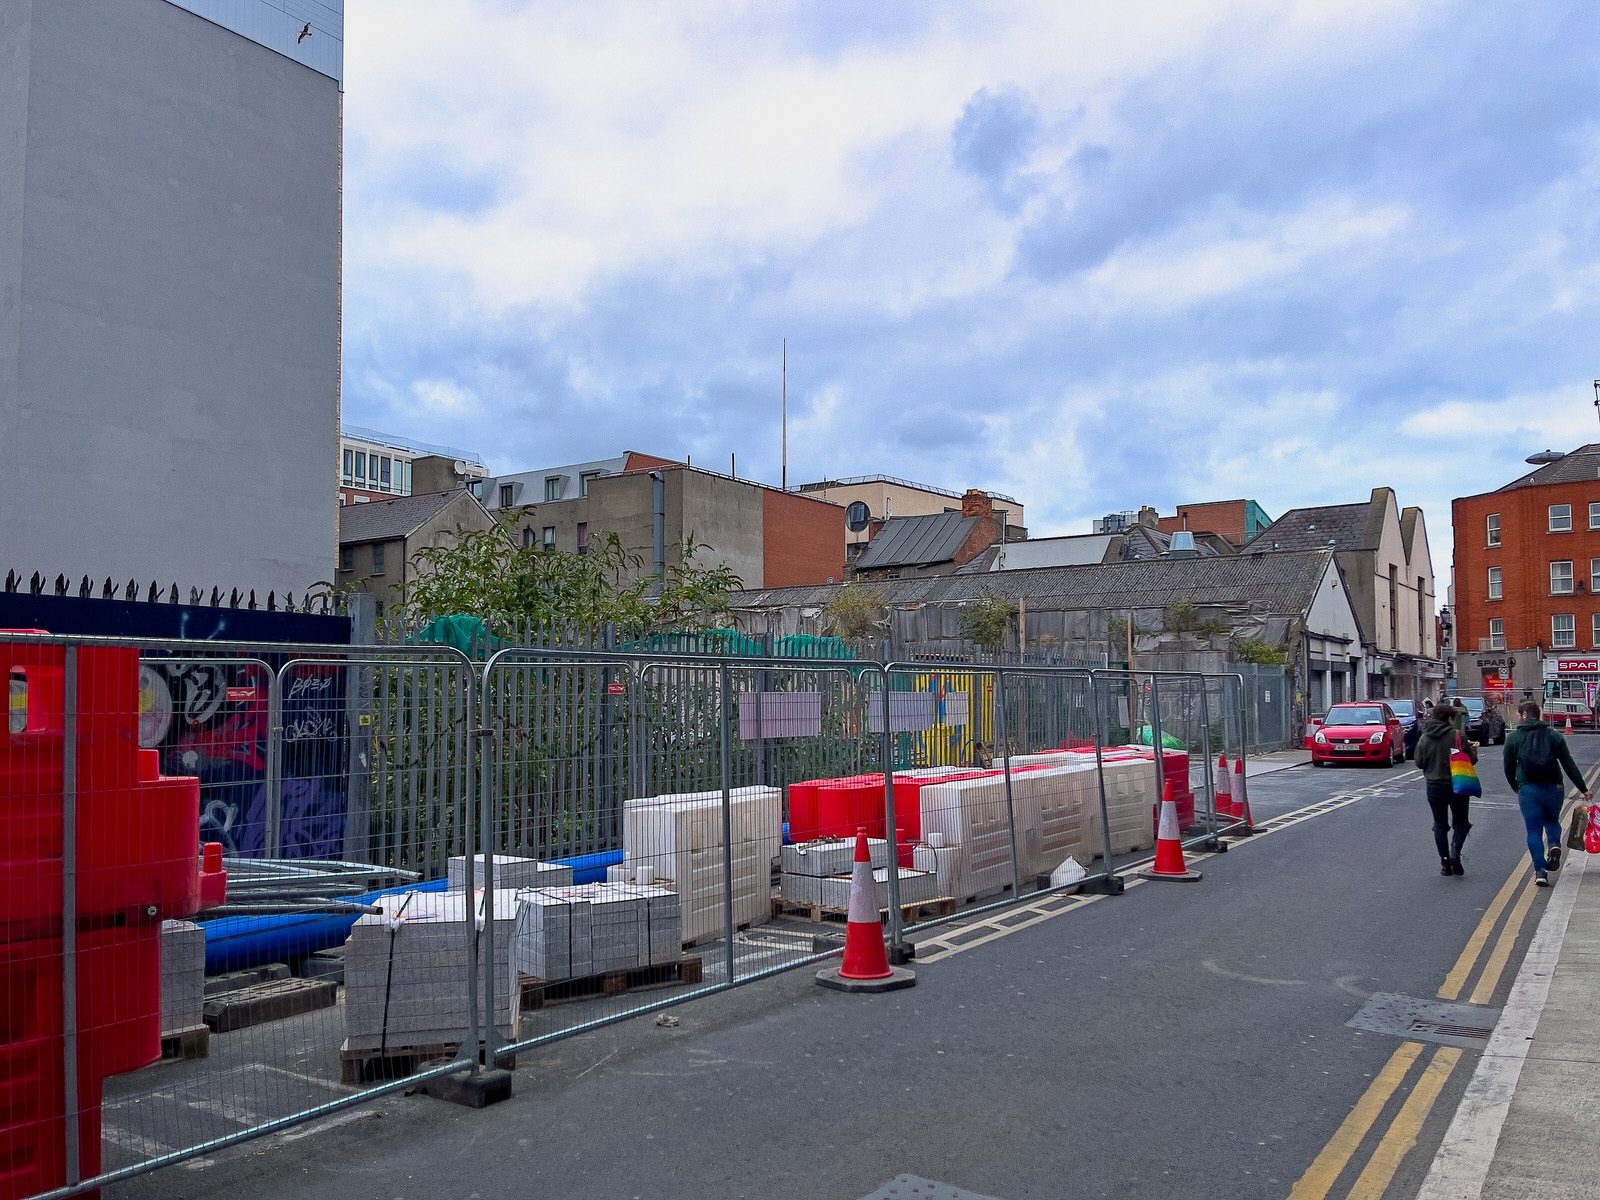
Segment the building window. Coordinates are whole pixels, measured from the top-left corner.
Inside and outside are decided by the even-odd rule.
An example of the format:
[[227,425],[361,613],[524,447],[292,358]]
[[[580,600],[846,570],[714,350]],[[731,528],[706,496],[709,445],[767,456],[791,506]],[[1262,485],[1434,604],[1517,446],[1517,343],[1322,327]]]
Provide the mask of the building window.
[[354,453],[352,449],[346,447],[342,452],[342,466],[341,477],[343,483],[350,484],[353,479],[353,463]]
[[353,548],[349,547],[342,547],[340,553],[340,569],[344,571],[350,571],[354,569],[354,557]]
[[588,496],[591,482],[602,474],[601,472],[592,471],[581,473],[579,478],[580,486],[579,496]]
[[1570,504],[1561,504],[1548,506],[1548,531],[1552,533],[1561,532],[1570,532],[1572,528],[1572,513]]
[[1489,650],[1505,650],[1504,627],[1504,618],[1494,618],[1489,621]]
[[1591,639],[1593,648],[1600,648],[1600,611],[1592,615]]
[[1550,591],[1552,595],[1569,594],[1573,592],[1573,565],[1571,561],[1552,561],[1549,566],[1550,584]]
[[388,455],[379,459],[380,466],[379,481],[380,490],[388,491],[391,487],[392,479],[392,467],[393,461]]
[[508,508],[512,506],[513,490],[513,485],[509,484],[502,484],[499,488],[499,507],[504,508]]
[[363,486],[366,481],[366,462],[367,456],[365,452],[357,451],[355,454],[355,473],[354,477],[357,484]]
[[522,530],[522,546],[527,547],[531,546],[533,542],[533,531],[531,527],[524,527]]
[[554,550],[556,545],[556,532],[555,527],[543,527],[542,534],[542,547],[546,550]]
[[1488,572],[1488,581],[1487,600],[1501,600],[1503,596],[1503,573],[1501,567],[1489,567]]
[[1600,502],[1591,502],[1588,506],[1588,529],[1593,530],[1600,529]]
[[341,507],[345,506],[346,502],[346,498],[342,492],[338,496],[338,505]]
[[1500,514],[1489,514],[1486,519],[1486,542],[1488,546],[1492,547],[1501,545],[1501,523]]
[[546,502],[561,500],[562,484],[561,476],[554,477],[547,477],[544,481],[544,498]]
[[577,524],[577,546],[579,554],[585,554],[587,550],[588,536],[588,527],[586,522],[581,522]]
[[1552,647],[1557,648],[1572,648],[1576,645],[1575,632],[1575,617],[1570,614],[1554,614],[1552,618],[1551,630],[1552,634]]
[[373,545],[372,552],[372,573],[376,575],[385,573],[385,547],[382,543]]
[[397,460],[398,485],[397,490],[401,495],[410,495],[412,483],[412,463],[408,460]]

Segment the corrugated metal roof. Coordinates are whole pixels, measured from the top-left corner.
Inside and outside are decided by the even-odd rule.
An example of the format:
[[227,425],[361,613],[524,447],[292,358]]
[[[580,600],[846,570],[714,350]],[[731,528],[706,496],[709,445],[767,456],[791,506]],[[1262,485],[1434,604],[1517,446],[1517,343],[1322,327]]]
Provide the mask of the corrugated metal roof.
[[[1031,607],[1056,610],[1154,608],[1186,600],[1198,605],[1248,607],[1265,614],[1298,617],[1308,612],[1325,575],[1331,555],[1330,551],[1257,553],[1201,558],[1162,559],[873,581],[861,584],[892,607],[965,602],[992,595],[1025,600]],[[731,602],[733,608],[811,607],[825,605],[839,587],[823,585],[736,593]]]
[[468,491],[430,493],[342,506],[339,511],[339,540],[341,545],[404,539],[447,506],[462,496],[473,499]]
[[1506,491],[1520,488],[1565,483],[1593,481],[1600,477],[1600,444],[1587,444],[1572,452],[1556,462],[1544,465],[1497,490]]
[[858,571],[893,567],[932,565],[951,561],[978,519],[953,512],[891,518],[869,544],[855,564]]

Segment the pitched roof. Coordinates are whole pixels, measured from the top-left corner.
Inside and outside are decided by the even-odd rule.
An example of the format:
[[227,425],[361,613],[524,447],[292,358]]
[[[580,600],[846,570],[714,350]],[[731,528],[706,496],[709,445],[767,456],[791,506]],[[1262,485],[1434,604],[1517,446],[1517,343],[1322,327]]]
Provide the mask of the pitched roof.
[[339,540],[341,545],[405,539],[452,503],[464,495],[475,503],[476,499],[463,488],[448,492],[428,493],[342,506],[339,510]]
[[[970,601],[991,595],[1020,599],[1041,610],[1160,608],[1185,599],[1197,605],[1246,608],[1269,615],[1298,617],[1308,613],[1326,574],[1331,555],[1327,549],[1307,552],[1251,553],[1224,556],[1147,560],[868,581],[862,584],[891,607]],[[836,586],[820,585],[738,592],[729,603],[734,609],[822,606],[838,590]]]
[[1377,529],[1373,528],[1372,513],[1373,505],[1370,500],[1362,503],[1291,509],[1246,545],[1246,551],[1301,551],[1317,549],[1358,550],[1376,549],[1381,532],[1381,517]]
[[979,518],[963,516],[960,512],[894,517],[888,520],[856,562],[857,571],[892,567],[932,565],[951,561]]
[[1547,464],[1501,487],[1498,491],[1507,491],[1519,488],[1565,483],[1592,481],[1600,477],[1600,444],[1586,444],[1555,462]]

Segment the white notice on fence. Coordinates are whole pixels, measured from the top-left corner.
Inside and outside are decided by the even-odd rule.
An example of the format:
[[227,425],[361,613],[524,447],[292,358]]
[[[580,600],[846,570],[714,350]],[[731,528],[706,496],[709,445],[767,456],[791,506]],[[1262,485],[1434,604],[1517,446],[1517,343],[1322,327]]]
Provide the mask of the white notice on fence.
[[745,692],[738,695],[739,723],[739,738],[746,741],[769,738],[818,736],[821,731],[821,694],[813,692]]
[[1263,689],[1263,703],[1271,703],[1272,698],[1270,689]]

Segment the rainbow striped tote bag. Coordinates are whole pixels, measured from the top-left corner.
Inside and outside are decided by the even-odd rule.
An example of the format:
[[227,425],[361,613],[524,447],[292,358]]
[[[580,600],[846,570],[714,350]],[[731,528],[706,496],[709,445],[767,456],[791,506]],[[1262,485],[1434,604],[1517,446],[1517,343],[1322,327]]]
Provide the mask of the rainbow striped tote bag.
[[1456,796],[1478,797],[1482,795],[1481,784],[1474,765],[1470,757],[1461,746],[1458,735],[1457,745],[1450,749],[1450,767],[1453,792]]

